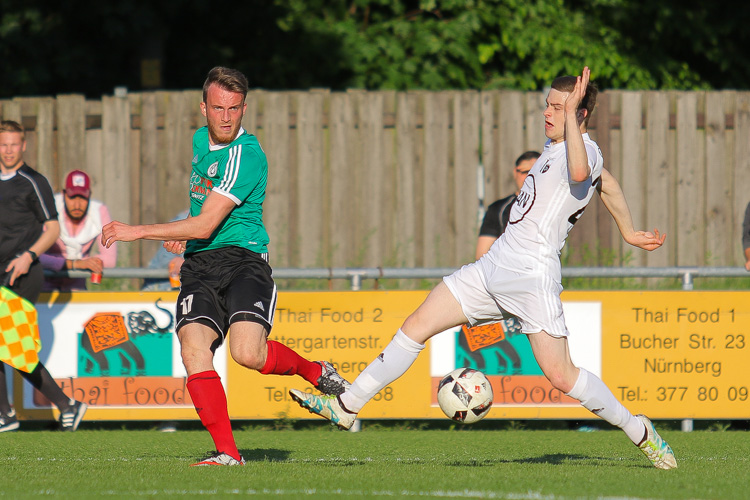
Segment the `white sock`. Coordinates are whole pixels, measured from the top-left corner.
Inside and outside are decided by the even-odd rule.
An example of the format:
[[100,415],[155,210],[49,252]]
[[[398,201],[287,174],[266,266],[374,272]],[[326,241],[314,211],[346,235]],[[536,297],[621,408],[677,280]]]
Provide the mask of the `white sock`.
[[367,366],[355,380],[350,388],[339,397],[346,409],[354,413],[358,413],[364,405],[386,386],[400,377],[413,363],[425,345],[418,343],[407,337],[400,328],[391,341],[377,358]]
[[580,367],[579,376],[574,386],[567,395],[580,401],[585,408],[611,424],[621,428],[636,445],[642,441],[645,431],[644,425],[618,401],[603,381],[593,374]]

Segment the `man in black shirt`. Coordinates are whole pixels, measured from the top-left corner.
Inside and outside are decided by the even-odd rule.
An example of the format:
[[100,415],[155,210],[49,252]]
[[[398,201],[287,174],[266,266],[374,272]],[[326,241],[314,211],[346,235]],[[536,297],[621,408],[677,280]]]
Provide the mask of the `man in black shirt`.
[[[24,163],[23,157],[26,147],[24,128],[18,123],[13,121],[1,121],[0,126],[0,283],[33,304],[37,299],[43,285],[43,270],[37,256],[46,251],[57,239],[60,231],[52,190],[47,179]],[[68,398],[40,361],[30,374],[19,370],[21,375],[60,410],[60,428],[66,431],[76,431],[88,405]],[[0,362],[0,432],[16,430],[19,426],[15,411],[10,405],[8,398],[5,364]]]
[[481,226],[477,243],[476,254],[477,260],[485,254],[494,242],[505,230],[509,219],[510,209],[526,178],[529,171],[540,154],[535,151],[527,151],[520,156],[516,161],[513,175],[517,188],[514,193],[489,205]]

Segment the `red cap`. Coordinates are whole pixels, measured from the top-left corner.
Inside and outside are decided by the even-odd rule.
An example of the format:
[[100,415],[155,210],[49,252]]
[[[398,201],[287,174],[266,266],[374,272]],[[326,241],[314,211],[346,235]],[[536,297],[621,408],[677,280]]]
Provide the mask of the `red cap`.
[[89,176],[85,172],[78,170],[74,170],[68,174],[65,183],[65,192],[69,197],[82,196],[88,199],[91,193]]

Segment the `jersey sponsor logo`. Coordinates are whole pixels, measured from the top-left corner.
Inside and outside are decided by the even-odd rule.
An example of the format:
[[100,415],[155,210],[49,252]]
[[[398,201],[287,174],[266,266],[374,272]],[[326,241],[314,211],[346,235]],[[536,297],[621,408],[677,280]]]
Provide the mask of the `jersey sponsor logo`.
[[199,157],[197,153],[192,160],[192,164],[197,164]]
[[509,224],[515,224],[521,221],[534,205],[536,194],[535,178],[533,174],[529,174],[526,178],[521,190],[510,210]]
[[265,311],[264,307],[261,301],[257,301],[254,305],[255,307],[260,309],[261,311]]
[[204,178],[199,175],[195,172],[192,172],[190,180],[190,197],[197,199],[202,199],[209,194],[213,187],[213,181],[210,179]]
[[216,175],[218,168],[218,161],[210,165],[210,166],[207,171],[208,176],[213,177]]

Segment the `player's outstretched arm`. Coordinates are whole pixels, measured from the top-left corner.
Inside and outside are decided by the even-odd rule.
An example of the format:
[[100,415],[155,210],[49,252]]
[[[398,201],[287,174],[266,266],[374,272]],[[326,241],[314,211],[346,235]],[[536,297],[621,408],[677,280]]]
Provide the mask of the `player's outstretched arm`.
[[626,242],[634,246],[650,251],[657,249],[664,243],[667,234],[660,234],[658,230],[654,228],[654,232],[642,231],[636,231],[634,228],[631,214],[623,192],[617,180],[606,169],[602,169],[601,182],[599,186],[599,193],[603,203],[614,219],[623,238]]
[[102,230],[101,243],[107,247],[111,246],[116,241],[133,241],[142,239],[181,242],[188,240],[208,238],[232,210],[236,206],[233,200],[226,196],[212,191],[204,202],[199,215],[166,223],[145,225],[129,225],[115,220],[104,226]]

